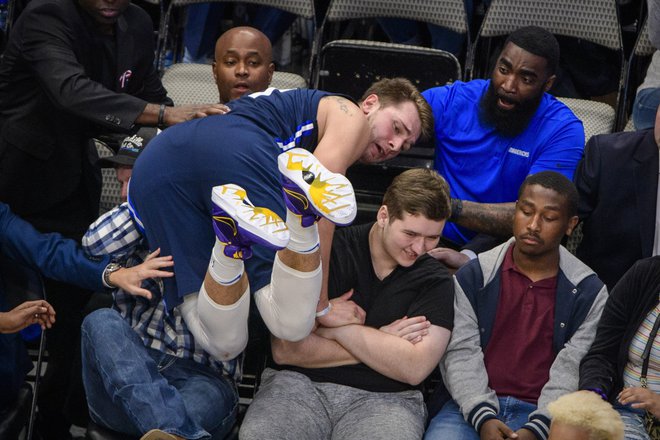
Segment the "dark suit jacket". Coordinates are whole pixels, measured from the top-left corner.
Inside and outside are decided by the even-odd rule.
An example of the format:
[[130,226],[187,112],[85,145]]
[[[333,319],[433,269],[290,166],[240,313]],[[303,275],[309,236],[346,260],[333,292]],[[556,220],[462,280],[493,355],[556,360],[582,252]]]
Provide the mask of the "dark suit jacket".
[[583,239],[577,249],[577,256],[592,268],[607,285],[610,291],[626,271],[639,259],[651,256],[654,238],[656,201],[658,184],[658,147],[655,142],[653,130],[593,136],[586,145],[583,159],[576,170],[575,181],[580,197],[578,214],[583,223]]
[[[0,68],[0,200],[8,203],[17,214],[29,219],[36,213],[47,212],[67,198],[89,196],[82,204],[87,206],[97,193],[84,195],[90,185],[100,189],[94,167],[95,152],[89,148],[89,139],[104,131],[130,132],[148,102],[170,102],[154,67],[153,26],[147,13],[131,4],[116,24],[116,70],[111,74],[115,82],[113,88],[106,88],[100,83],[102,75],[94,61],[101,48],[93,37],[97,27],[91,17],[79,7],[77,0],[33,0],[23,12],[12,31]],[[98,215],[97,211],[90,213],[92,220]]]

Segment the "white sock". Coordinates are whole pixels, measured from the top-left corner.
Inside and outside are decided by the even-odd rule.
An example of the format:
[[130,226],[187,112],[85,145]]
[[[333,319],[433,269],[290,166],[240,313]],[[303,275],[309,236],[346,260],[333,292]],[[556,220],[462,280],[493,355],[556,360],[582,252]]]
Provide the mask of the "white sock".
[[319,250],[319,236],[317,223],[315,223],[309,227],[304,227],[301,225],[300,216],[293,213],[287,208],[286,223],[290,233],[290,240],[287,246],[288,249],[300,254],[310,254]]
[[222,285],[232,285],[239,281],[244,271],[244,260],[227,257],[224,253],[225,245],[216,239],[209,265],[208,271],[212,278],[218,283]]

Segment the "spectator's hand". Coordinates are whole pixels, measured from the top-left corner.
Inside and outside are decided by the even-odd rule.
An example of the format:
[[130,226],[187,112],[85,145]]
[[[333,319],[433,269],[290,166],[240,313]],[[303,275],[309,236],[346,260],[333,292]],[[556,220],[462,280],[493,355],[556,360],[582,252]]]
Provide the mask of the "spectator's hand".
[[317,319],[318,323],[325,327],[337,327],[350,324],[364,324],[366,316],[366,312],[362,308],[352,301],[350,299],[353,293],[353,288],[340,297],[330,300],[332,307],[328,314]]
[[210,115],[225,114],[231,110],[225,104],[195,104],[193,105],[184,105],[172,107],[166,107],[163,122],[168,126],[187,121],[193,119],[205,117]]
[[431,256],[446,265],[448,268],[456,270],[458,269],[470,261],[470,257],[466,255],[450,248],[439,247],[426,252]]
[[518,435],[505,424],[501,421],[497,419],[491,419],[483,423],[481,428],[480,435],[480,440],[498,440],[510,438],[513,439],[517,439]]
[[36,300],[32,301],[27,301],[21,304],[10,311],[5,313],[0,313],[0,333],[15,333],[32,324],[38,323],[42,329],[51,328],[55,321],[55,311],[51,305],[44,300]]
[[660,417],[660,396],[647,388],[637,387],[630,387],[621,391],[617,397],[618,402],[624,405],[630,405],[634,408],[647,410],[656,417]]
[[160,249],[151,253],[142,264],[129,268],[122,268],[110,274],[110,282],[114,285],[135,296],[141,296],[151,300],[152,295],[150,291],[141,287],[142,281],[151,278],[173,277],[173,272],[165,271],[160,269],[173,266],[174,262],[171,256],[159,257]]
[[389,334],[400,337],[414,344],[421,342],[424,336],[428,335],[431,323],[423,316],[418,316],[410,318],[404,316],[403,318],[396,320],[389,325],[380,327],[380,330]]

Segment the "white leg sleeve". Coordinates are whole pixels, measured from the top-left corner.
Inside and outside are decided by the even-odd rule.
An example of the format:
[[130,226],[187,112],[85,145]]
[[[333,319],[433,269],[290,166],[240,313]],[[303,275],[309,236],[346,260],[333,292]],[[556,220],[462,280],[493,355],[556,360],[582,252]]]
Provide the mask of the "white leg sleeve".
[[273,335],[281,339],[292,341],[298,341],[308,336],[314,326],[316,307],[319,299],[322,281],[322,270],[321,266],[311,272],[301,272],[284,265],[276,255],[273,265],[271,284],[264,287],[255,293],[255,302],[265,323]]
[[203,285],[199,293],[187,295],[179,308],[183,318],[198,344],[208,353],[215,358],[222,361],[233,359],[245,349],[248,339],[248,321],[250,298],[249,286],[236,303],[226,306],[216,304],[208,295]]

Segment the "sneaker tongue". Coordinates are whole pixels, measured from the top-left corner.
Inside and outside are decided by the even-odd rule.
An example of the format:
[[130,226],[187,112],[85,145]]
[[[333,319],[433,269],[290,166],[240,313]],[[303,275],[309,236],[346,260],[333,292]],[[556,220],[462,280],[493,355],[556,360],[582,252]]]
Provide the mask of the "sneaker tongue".
[[304,181],[310,185],[312,184],[315,178],[315,175],[312,173],[308,171],[302,171],[302,176]]

